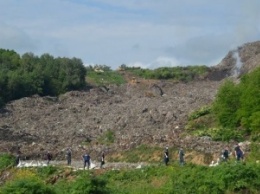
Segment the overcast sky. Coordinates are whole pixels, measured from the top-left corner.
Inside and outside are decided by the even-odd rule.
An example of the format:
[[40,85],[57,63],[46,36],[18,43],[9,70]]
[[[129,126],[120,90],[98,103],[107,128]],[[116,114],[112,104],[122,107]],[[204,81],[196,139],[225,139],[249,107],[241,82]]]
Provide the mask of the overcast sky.
[[110,66],[114,69],[123,64],[130,66],[140,66],[148,68],[155,68],[161,66],[206,65],[216,65],[224,58],[228,51],[249,42],[260,40],[260,0],[133,0],[0,0],[0,48],[16,50],[21,55],[27,52],[31,52],[39,56],[45,53],[49,53],[55,57],[76,57],[82,59],[84,64],[101,64]]

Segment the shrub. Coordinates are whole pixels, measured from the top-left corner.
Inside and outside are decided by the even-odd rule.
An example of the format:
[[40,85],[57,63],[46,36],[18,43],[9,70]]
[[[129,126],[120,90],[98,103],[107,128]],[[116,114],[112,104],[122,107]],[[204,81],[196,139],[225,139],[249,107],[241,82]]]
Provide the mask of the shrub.
[[194,134],[198,136],[210,136],[213,140],[218,141],[227,141],[231,140],[242,141],[243,139],[243,133],[239,131],[228,128],[218,127],[220,128],[207,128],[200,130],[195,131]]
[[72,185],[68,193],[73,194],[105,194],[110,193],[106,185],[107,184],[105,180],[100,178],[95,177],[91,177],[89,174],[85,173],[83,174],[82,174],[76,179],[77,180],[70,185]]
[[15,164],[15,157],[11,155],[3,153],[4,154],[0,154],[0,171],[8,167],[14,166]]
[[39,176],[40,175],[42,177],[47,177],[54,174],[56,171],[57,173],[58,168],[54,166],[47,166],[45,167],[37,168],[37,172]]
[[114,143],[115,139],[115,133],[111,130],[107,130],[103,135],[99,137],[99,140],[101,143],[108,144]]
[[251,143],[250,146],[250,152],[248,157],[247,155],[247,160],[249,160],[253,162],[258,161],[260,161],[260,144],[258,143]]
[[193,112],[189,115],[189,120],[193,120],[196,119],[200,117],[208,114],[211,113],[211,107],[209,106],[204,106],[200,108],[200,109]]
[[3,186],[1,190],[0,188],[0,193],[3,194],[12,194],[10,193],[17,194],[55,194],[56,192],[52,189],[40,181],[36,179],[23,177],[23,179],[18,179],[10,182]]
[[12,178],[16,180],[16,179],[19,180],[17,179],[22,179],[26,177],[28,179],[33,179],[37,178],[37,176],[33,170],[28,168],[21,168],[17,170],[16,169],[15,173],[14,173]]
[[209,193],[258,193],[260,186],[260,181],[259,183],[260,175],[260,165],[246,164],[247,165],[236,163],[237,164],[228,163],[213,167],[206,167],[189,165],[184,169],[176,171],[172,176],[172,180],[173,184],[171,193],[196,193],[200,194]]

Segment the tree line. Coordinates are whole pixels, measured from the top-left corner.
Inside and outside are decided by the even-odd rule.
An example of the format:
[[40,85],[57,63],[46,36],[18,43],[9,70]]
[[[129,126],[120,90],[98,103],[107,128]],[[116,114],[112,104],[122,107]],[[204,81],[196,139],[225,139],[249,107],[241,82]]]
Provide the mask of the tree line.
[[44,54],[39,57],[31,53],[26,53],[21,56],[13,50],[0,49],[0,107],[9,101],[36,94],[43,96],[49,95],[53,97],[71,90],[77,90],[82,88],[85,86],[86,82],[85,83],[86,70],[81,59],[76,58],[72,58],[58,57],[56,58],[49,54]]

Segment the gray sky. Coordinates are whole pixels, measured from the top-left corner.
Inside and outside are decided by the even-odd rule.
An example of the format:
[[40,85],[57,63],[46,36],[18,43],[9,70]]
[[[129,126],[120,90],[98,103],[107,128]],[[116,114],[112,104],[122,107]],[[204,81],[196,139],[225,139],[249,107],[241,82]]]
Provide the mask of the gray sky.
[[20,55],[30,51],[39,56],[47,52],[56,57],[78,57],[86,64],[101,64],[116,68],[122,64],[152,68],[164,66],[199,65],[216,65],[229,51],[245,43],[260,40],[260,0],[220,0],[216,1],[202,0],[0,0],[0,48],[16,50]]

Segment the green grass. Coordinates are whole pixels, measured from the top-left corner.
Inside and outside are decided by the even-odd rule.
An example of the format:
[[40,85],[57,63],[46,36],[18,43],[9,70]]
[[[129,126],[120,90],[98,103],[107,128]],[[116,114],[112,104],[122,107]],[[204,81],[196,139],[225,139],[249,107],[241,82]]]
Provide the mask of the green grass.
[[101,86],[105,86],[110,84],[114,84],[119,85],[126,83],[126,82],[123,76],[117,72],[115,71],[107,71],[101,72],[89,71],[87,72],[87,76],[86,78],[88,83],[90,83],[94,85]]
[[141,145],[126,151],[120,154],[122,155],[118,156],[113,156],[109,158],[111,160],[109,161],[117,162],[122,161],[131,163],[142,162],[160,162],[162,161],[162,157],[158,158],[158,153],[159,155],[164,152],[163,151],[162,148],[158,147],[150,147],[146,145]]
[[161,67],[153,70],[149,69],[135,68],[134,66],[133,68],[129,67],[124,68],[125,72],[126,71],[132,72],[135,75],[143,78],[150,79],[169,79],[177,81],[182,81],[187,82],[198,79],[202,78],[209,72],[209,68],[205,66],[188,66],[184,67]]
[[15,165],[15,157],[11,155],[4,153],[2,154],[0,154],[0,172],[5,169],[9,167],[11,167]]
[[[211,167],[188,164],[182,167],[174,163],[168,166],[150,166],[139,169],[132,169],[110,170],[101,172],[96,170],[84,171],[69,171],[69,176],[64,175],[68,172],[68,168],[60,168],[57,170],[49,169],[39,170],[30,169],[26,170],[27,175],[34,174],[34,176],[15,179],[11,176],[0,188],[0,194],[13,193],[24,194],[22,193],[37,194],[45,193],[62,194],[89,194],[87,193],[102,194],[163,194],[194,193],[198,194],[211,193],[221,194],[246,193],[258,194],[260,189],[260,164],[247,162],[248,163],[236,163],[234,160],[215,167]],[[47,180],[53,180],[54,177],[58,178],[56,182],[52,182]],[[17,174],[24,169],[16,169]]]

